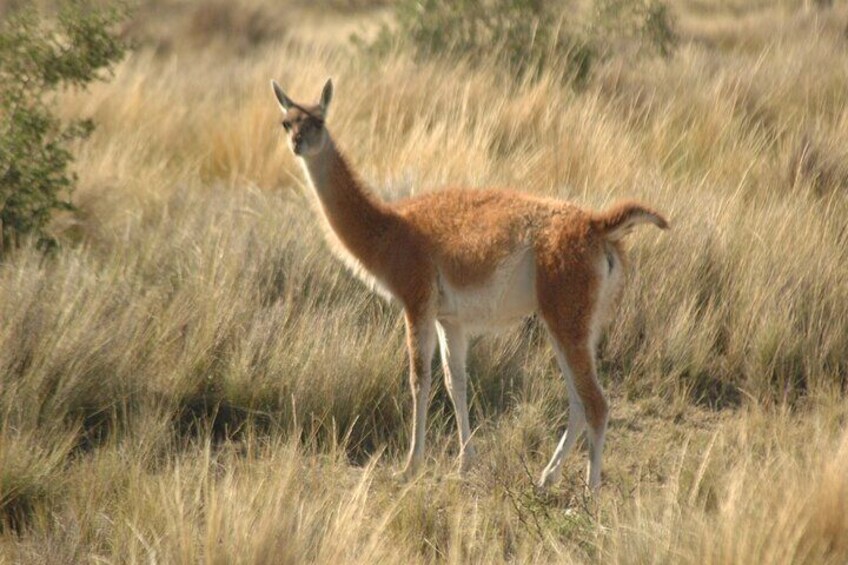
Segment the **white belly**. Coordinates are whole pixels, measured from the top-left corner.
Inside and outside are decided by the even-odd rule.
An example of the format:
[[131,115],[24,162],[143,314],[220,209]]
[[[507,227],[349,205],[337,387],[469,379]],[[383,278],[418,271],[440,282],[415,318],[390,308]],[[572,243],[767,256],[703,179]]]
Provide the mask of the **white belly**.
[[489,279],[476,286],[463,288],[454,288],[443,276],[439,276],[439,301],[437,317],[440,321],[463,326],[473,333],[480,333],[490,330],[495,330],[519,321],[536,311],[537,305],[535,286],[535,259],[532,249],[526,249],[509,257],[498,266]]

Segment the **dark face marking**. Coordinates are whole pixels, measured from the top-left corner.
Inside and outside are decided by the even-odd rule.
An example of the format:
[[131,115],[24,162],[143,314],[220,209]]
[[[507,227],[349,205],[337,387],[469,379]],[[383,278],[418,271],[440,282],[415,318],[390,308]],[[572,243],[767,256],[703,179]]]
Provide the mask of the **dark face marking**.
[[292,151],[297,155],[308,155],[320,150],[325,140],[324,120],[319,106],[311,107],[303,107],[295,104],[287,113],[281,124],[287,133]]

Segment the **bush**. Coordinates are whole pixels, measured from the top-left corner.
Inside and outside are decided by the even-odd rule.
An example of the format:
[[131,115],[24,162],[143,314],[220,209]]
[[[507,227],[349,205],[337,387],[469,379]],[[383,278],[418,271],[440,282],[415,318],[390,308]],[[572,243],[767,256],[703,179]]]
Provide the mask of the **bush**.
[[460,55],[475,63],[486,59],[496,52],[502,54],[509,71],[521,76],[539,71],[552,56],[567,58],[570,78],[580,81],[587,76],[593,54],[592,47],[581,31],[570,31],[559,25],[559,20],[548,3],[541,0],[510,0],[500,1],[478,0],[401,0],[395,6],[396,28],[384,27],[374,42],[364,46],[372,53],[382,54],[394,48],[410,49],[421,58],[449,54]]
[[611,49],[614,42],[630,41],[649,49],[664,57],[668,57],[672,54],[677,42],[677,35],[674,29],[674,20],[668,6],[659,0],[594,0],[594,11],[592,22],[595,37],[605,37],[606,49]]
[[45,230],[54,211],[72,209],[69,198],[77,177],[67,169],[71,162],[70,143],[88,136],[94,128],[91,120],[76,120],[64,125],[54,114],[51,107],[57,91],[66,87],[81,87],[102,77],[101,73],[123,57],[126,47],[112,29],[123,13],[115,10],[98,10],[77,1],[63,6],[54,22],[29,9],[13,13],[0,28],[0,255],[6,254],[28,236],[35,237],[39,247],[52,248],[56,242]]
[[566,78],[578,83],[587,79],[593,60],[609,52],[612,40],[618,37],[636,37],[639,41],[651,44],[663,55],[670,55],[675,41],[671,17],[666,6],[658,0],[594,0],[592,14],[584,15],[573,13],[566,16],[562,3],[539,0],[400,0],[395,7],[396,24],[394,28],[384,27],[374,42],[367,44],[355,37],[354,41],[374,53],[384,53],[393,48],[409,48],[419,57],[449,54],[460,55],[476,63],[497,53],[512,73],[519,77],[537,73],[552,59],[563,62]]

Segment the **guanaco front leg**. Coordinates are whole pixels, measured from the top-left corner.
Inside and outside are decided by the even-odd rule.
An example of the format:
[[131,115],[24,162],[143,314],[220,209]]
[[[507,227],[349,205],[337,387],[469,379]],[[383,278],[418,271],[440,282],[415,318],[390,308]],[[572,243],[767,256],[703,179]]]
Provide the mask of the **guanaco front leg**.
[[408,311],[405,316],[410,367],[409,372],[409,378],[413,401],[411,440],[408,457],[402,475],[409,476],[415,474],[420,468],[423,459],[425,443],[427,413],[431,384],[431,362],[435,347],[435,323],[432,317],[412,314]]
[[467,387],[466,362],[468,341],[464,329],[460,326],[441,322],[437,325],[443,369],[446,388],[454,407],[459,437],[460,453],[460,471],[464,473],[468,470],[475,454],[475,450],[471,444],[471,432],[467,401]]

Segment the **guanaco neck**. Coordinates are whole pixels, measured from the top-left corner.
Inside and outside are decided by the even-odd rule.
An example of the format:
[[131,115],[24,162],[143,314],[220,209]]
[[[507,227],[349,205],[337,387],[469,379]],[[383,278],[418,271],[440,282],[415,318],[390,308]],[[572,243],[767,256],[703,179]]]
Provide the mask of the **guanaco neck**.
[[329,135],[323,147],[317,154],[302,157],[304,169],[317,197],[324,215],[331,229],[348,251],[370,270],[374,271],[376,254],[381,247],[380,243],[391,222],[392,214],[388,207],[370,192],[355,175],[344,157],[337,149]]

